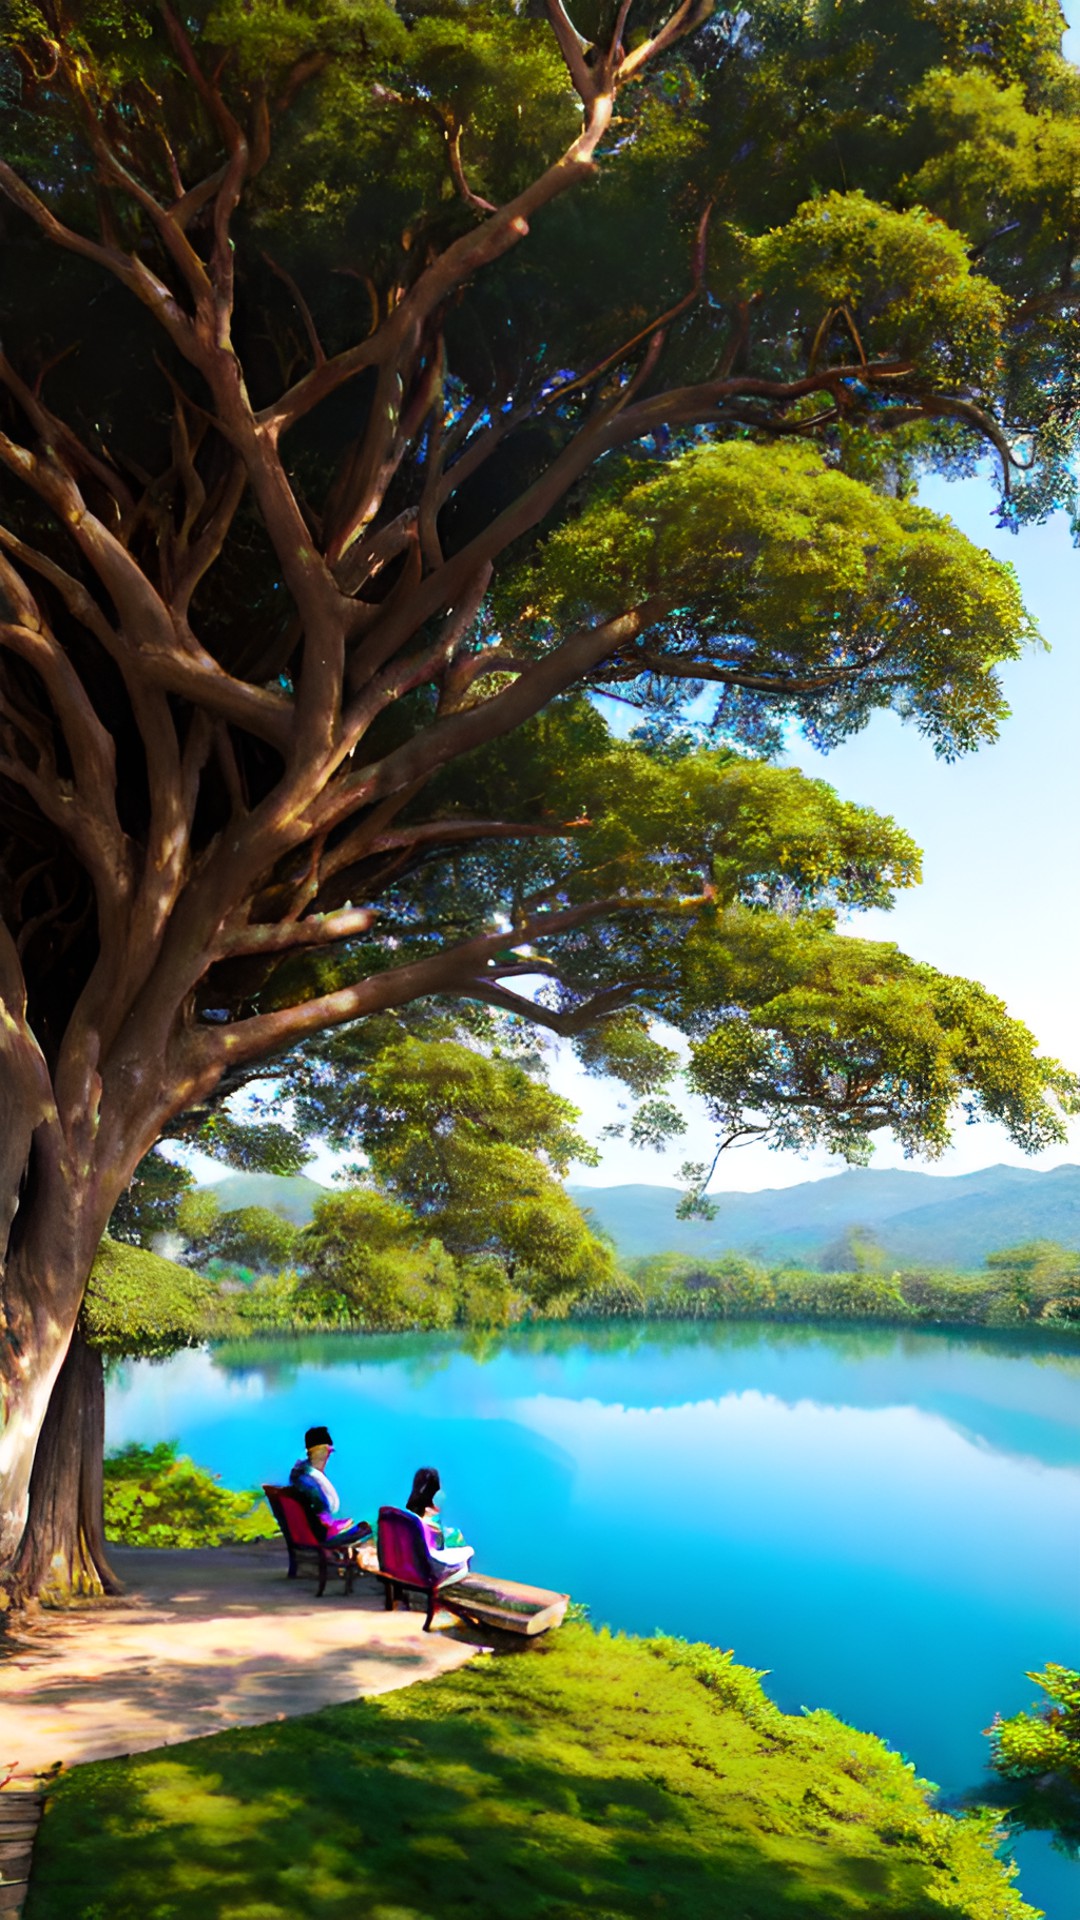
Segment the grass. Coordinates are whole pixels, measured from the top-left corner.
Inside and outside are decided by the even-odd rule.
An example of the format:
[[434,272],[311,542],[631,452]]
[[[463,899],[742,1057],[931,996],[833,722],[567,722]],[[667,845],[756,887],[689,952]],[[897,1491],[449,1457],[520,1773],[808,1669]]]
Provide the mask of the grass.
[[538,1646],[376,1699],[125,1759],[80,1767],[54,1783],[39,1836],[25,1920],[508,1920],[833,1920],[871,1914],[883,1920],[1034,1920],[995,1857],[986,1819],[955,1820],[932,1810],[912,1770],[878,1741],[822,1713],[786,1718],[766,1698],[755,1675],[710,1648],[609,1636],[571,1624]]

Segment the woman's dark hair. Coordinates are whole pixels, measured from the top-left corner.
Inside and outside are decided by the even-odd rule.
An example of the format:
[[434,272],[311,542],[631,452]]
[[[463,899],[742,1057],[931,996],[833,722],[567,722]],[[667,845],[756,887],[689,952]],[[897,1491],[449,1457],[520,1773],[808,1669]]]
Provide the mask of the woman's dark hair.
[[411,1493],[407,1502],[407,1510],[422,1516],[431,1504],[441,1485],[439,1474],[433,1467],[421,1467],[415,1474]]

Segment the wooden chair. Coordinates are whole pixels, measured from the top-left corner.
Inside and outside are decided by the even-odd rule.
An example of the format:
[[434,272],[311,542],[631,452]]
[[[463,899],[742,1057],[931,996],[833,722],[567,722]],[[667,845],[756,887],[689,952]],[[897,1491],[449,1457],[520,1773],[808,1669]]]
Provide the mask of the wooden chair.
[[456,1612],[468,1611],[456,1606],[450,1594],[444,1590],[454,1581],[454,1574],[436,1566],[431,1560],[425,1528],[420,1518],[408,1510],[389,1506],[378,1509],[378,1577],[383,1581],[386,1611],[394,1610],[399,1593],[404,1599],[411,1590],[422,1592],[428,1601],[424,1630],[429,1632],[437,1605],[444,1605]]
[[383,1581],[386,1610],[393,1610],[399,1594],[406,1599],[410,1590],[422,1591],[428,1603],[424,1631],[430,1630],[436,1608],[443,1608],[485,1632],[495,1629],[505,1633],[532,1637],[558,1626],[565,1616],[570,1596],[499,1577],[468,1572],[456,1575],[432,1563],[424,1522],[408,1510],[385,1507],[378,1512],[378,1565],[372,1565],[370,1548],[365,1553],[366,1568]]
[[317,1595],[322,1596],[331,1569],[343,1575],[345,1594],[350,1596],[357,1569],[353,1545],[338,1545],[324,1534],[321,1521],[313,1504],[296,1488],[265,1484],[262,1488],[285,1541],[289,1558],[287,1578],[294,1579],[298,1576],[298,1555],[313,1555],[317,1556],[319,1577]]

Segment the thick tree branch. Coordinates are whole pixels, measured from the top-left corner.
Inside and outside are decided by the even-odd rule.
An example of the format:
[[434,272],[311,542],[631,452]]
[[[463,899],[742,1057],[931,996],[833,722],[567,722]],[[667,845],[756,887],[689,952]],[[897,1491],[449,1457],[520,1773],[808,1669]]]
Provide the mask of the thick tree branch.
[[714,10],[716,0],[684,0],[681,4],[652,38],[644,42],[629,55],[619,60],[615,70],[615,85],[620,87],[640,77],[647,66],[657,60],[680,40],[704,23]]
[[595,77],[585,58],[588,42],[574,27],[562,0],[546,0],[548,16],[568,73],[575,90],[586,107],[590,106],[596,94]]
[[[52,634],[39,621],[31,625],[0,622],[0,646],[26,661],[41,678],[58,718],[72,763],[77,791],[89,815],[99,823],[101,843],[110,849],[118,889],[124,890],[131,849],[116,812],[115,779],[115,748],[110,732],[103,726],[79,678]],[[0,586],[6,586],[9,570],[0,556]]]
[[0,350],[0,381],[11,392],[45,444],[57,449],[80,469],[98,479],[115,501],[119,516],[124,517],[134,512],[135,502],[123,478],[110,464],[98,458],[70,426],[45,406],[37,389],[32,390],[20,377],[4,353]]
[[486,701],[443,718],[372,766],[365,767],[328,794],[329,809],[320,810],[320,821],[344,817],[353,807],[381,799],[416,780],[425,779],[447,761],[506,734],[534,716],[544,705],[591,672],[602,660],[633,640],[671,606],[668,600],[649,601],[597,627],[582,629],[520,674],[511,686]]
[[123,163],[106,136],[96,103],[88,95],[80,63],[64,53],[63,68],[69,90],[80,106],[86,136],[104,178],[119,188],[149,217],[170,257],[178,268],[192,296],[196,310],[208,308],[212,295],[212,288],[203,263],[188,240],[183,225]]
[[612,96],[598,94],[592,101],[585,128],[562,156],[529,186],[470,233],[453,242],[420,275],[379,333],[331,358],[305,376],[258,416],[259,425],[276,437],[347,381],[372,365],[381,367],[385,377],[401,376],[402,354],[409,339],[419,339],[425,326],[445,301],[484,267],[492,264],[527,237],[531,216],[593,173],[596,151],[611,120]]
[[[543,1028],[563,1038],[576,1038],[611,1014],[633,1003],[648,987],[646,982],[625,982],[602,990],[570,1009],[555,1010],[507,989],[499,981],[478,975],[461,990],[465,997],[477,1000]],[[519,968],[505,970],[500,977],[510,977],[512,973],[528,974],[530,967],[524,965]],[[530,968],[534,973],[542,970],[539,960]]]
[[9,1325],[3,1280],[11,1226],[19,1205],[22,1184],[34,1138],[56,1173],[62,1166],[64,1153],[48,1065],[28,1022],[26,982],[19,954],[8,927],[0,920],[0,1339],[7,1337]]
[[435,955],[407,963],[299,1005],[259,1015],[189,1037],[184,1049],[195,1083],[205,1077],[211,1086],[225,1069],[284,1049],[307,1035],[377,1011],[383,1011],[432,994],[465,990],[485,965],[508,947],[566,932],[611,911],[629,911],[642,901],[616,898],[582,904],[536,917],[526,927],[479,936]]
[[250,923],[222,933],[212,951],[211,960],[216,961],[241,955],[252,955],[311,949],[354,938],[368,931],[379,917],[377,909],[344,909],[336,911],[316,914],[297,920],[274,923]]
[[293,729],[293,704],[283,696],[232,678],[199,644],[184,621],[177,623],[130,552],[89,509],[71,476],[0,434],[0,462],[29,485],[56,515],[109,594],[121,621],[115,629],[85,587],[53,562],[0,528],[0,544],[57,588],[70,611],[104,644],[123,671],[143,673],[147,679],[286,751]]
[[194,326],[169,289],[138,257],[94,241],[66,226],[5,162],[0,161],[0,189],[54,244],[102,266],[128,288],[156,317],[185,357],[192,358],[195,348]]
[[374,680],[345,714],[335,764],[340,764],[353,753],[376,718],[396,700],[423,685],[436,684],[440,690],[438,713],[451,712],[463,701],[472,678],[459,675],[457,663],[460,645],[473,627],[488,590],[493,569],[489,563],[481,568],[476,578],[467,584],[459,604],[449,611],[433,643],[415,655],[405,656],[395,667],[387,669]]
[[445,819],[429,821],[415,826],[405,826],[376,836],[366,848],[371,855],[400,850],[412,851],[432,846],[485,841],[524,840],[532,838],[562,838],[588,825],[585,819],[539,823],[466,819],[450,816]]

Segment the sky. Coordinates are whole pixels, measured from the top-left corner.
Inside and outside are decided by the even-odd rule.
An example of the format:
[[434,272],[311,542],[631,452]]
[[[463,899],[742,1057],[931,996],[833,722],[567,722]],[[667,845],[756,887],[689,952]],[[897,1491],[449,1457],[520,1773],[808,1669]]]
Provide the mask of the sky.
[[[841,795],[896,818],[924,849],[924,883],[900,895],[893,910],[855,916],[851,932],[894,941],[913,957],[984,982],[1035,1034],[1042,1050],[1080,1070],[1080,1002],[1076,990],[1080,911],[1080,558],[1063,517],[1015,536],[999,531],[992,516],[995,496],[989,477],[948,483],[933,479],[920,490],[922,503],[947,514],[975,543],[1015,566],[1025,600],[1047,644],[1001,671],[1010,712],[997,743],[950,765],[939,762],[917,732],[889,715],[877,715],[863,732],[826,756],[795,740],[789,757],[806,772],[827,780]],[[598,1167],[574,1167],[570,1179],[583,1184],[676,1184],[682,1160],[711,1160],[715,1137],[702,1104],[684,1092],[677,1097],[688,1124],[688,1133],[662,1154],[599,1138],[603,1126],[624,1121],[632,1101],[617,1085],[585,1076],[567,1046],[550,1049],[550,1081],[582,1110],[581,1129],[602,1151]],[[880,1136],[872,1165],[883,1168],[913,1165],[946,1175],[971,1172],[1000,1162],[1043,1168],[1080,1160],[1080,1118],[1066,1145],[1026,1157],[996,1124],[959,1124],[952,1148],[931,1165],[907,1161],[888,1136]],[[839,1170],[843,1163],[822,1151],[803,1156],[750,1145],[722,1155],[711,1191],[753,1190],[790,1185]],[[1080,62],[1080,0],[1065,10],[1079,22],[1065,36],[1065,52]],[[331,1178],[336,1162],[322,1154],[307,1170],[318,1179]],[[197,1158],[202,1176],[220,1177],[220,1169]]]

